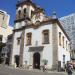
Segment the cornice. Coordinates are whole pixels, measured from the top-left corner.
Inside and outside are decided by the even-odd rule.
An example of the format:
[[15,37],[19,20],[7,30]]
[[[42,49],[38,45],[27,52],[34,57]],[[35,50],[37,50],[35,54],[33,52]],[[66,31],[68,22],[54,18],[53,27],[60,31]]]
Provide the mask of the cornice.
[[66,36],[69,41],[70,41],[70,39],[65,30],[59,21],[58,19],[57,22],[57,23],[62,30],[63,32]]
[[22,28],[12,30],[15,32],[16,31],[20,31],[24,29],[32,28],[36,29],[42,26],[50,24],[55,24],[56,22],[66,36],[69,41],[70,41],[70,39],[62,26],[58,19],[53,19],[49,20],[41,22],[38,24],[37,25],[33,24],[27,25],[22,27]]
[[19,18],[21,19],[16,19],[14,22],[14,23],[24,21],[26,19],[24,18]]

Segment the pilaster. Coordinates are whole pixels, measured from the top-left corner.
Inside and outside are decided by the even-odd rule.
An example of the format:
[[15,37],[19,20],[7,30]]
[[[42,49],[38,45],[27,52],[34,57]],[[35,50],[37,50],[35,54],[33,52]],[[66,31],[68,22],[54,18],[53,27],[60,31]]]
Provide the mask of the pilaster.
[[23,30],[22,34],[21,32],[21,36],[20,47],[20,54],[19,63],[19,67],[23,67],[23,58],[24,46],[24,38],[25,30]]
[[58,36],[57,31],[57,24],[55,22],[52,26],[52,43],[53,49],[52,47],[53,51],[53,63],[52,68],[53,70],[57,69],[58,59],[58,38],[57,34]]
[[12,66],[14,64],[14,60],[13,51],[14,40],[15,32],[13,32],[12,42],[12,46],[10,56],[10,65]]

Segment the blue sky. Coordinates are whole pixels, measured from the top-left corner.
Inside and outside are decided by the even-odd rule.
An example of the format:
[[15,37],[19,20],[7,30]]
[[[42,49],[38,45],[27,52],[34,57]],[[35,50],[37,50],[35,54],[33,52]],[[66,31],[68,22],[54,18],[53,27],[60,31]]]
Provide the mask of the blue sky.
[[[75,0],[32,0],[33,2],[40,6],[44,9],[45,9],[45,13],[49,16],[53,15],[52,14],[52,11],[56,11],[57,15],[57,17],[60,17],[68,15],[72,13],[75,13]],[[10,25],[13,26],[16,12],[16,4],[17,0],[0,0],[0,9],[5,10],[10,16]]]

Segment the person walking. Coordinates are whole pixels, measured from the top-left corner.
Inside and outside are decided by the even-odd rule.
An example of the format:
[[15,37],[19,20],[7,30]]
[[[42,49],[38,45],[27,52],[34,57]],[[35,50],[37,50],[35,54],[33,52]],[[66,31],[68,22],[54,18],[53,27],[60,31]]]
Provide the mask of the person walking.
[[45,72],[45,65],[43,65],[43,72]]
[[69,64],[67,66],[67,71],[68,75],[72,75],[72,66],[73,65]]
[[47,71],[47,65],[45,65],[47,64],[43,65],[43,72]]

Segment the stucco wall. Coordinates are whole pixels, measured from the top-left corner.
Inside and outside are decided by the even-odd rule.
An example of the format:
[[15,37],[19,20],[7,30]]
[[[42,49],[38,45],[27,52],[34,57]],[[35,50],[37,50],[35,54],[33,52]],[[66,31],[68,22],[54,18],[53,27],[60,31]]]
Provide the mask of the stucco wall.
[[[30,52],[28,52],[29,48],[30,47],[43,46],[44,46],[44,48],[42,52],[40,53],[42,54],[41,57],[41,61],[44,59],[48,60],[48,66],[51,67],[52,63],[52,24],[50,25],[46,25],[39,27],[41,28],[36,29],[30,28],[31,29],[26,29],[25,32],[25,39],[24,52],[24,61],[26,61],[30,62],[30,59],[33,58],[33,57],[30,58]],[[42,31],[48,29],[49,31],[49,42],[51,43],[47,44],[42,44]],[[26,34],[28,33],[31,32],[32,34],[32,45],[28,46],[26,46]],[[36,40],[38,42],[36,46]],[[32,61],[31,62],[32,64]],[[29,64],[29,63],[28,62],[28,64]]]
[[[58,28],[58,60],[61,61],[61,67],[63,67],[63,55],[65,55],[65,63],[68,61],[70,61],[70,51],[69,53],[70,49],[68,45],[69,43],[70,45],[70,42],[62,31],[59,26],[57,26]],[[61,47],[59,44],[59,32],[61,32]],[[63,45],[62,42],[63,44],[62,38],[64,35],[64,47],[63,49]],[[67,50],[66,47],[66,40],[67,42]]]
[[17,38],[19,38],[20,37],[22,32],[15,32],[13,38],[13,47],[12,54],[12,58],[11,62],[13,65],[15,61],[14,57],[15,55],[19,55],[20,53],[20,43],[18,46],[17,42]]
[[[25,29],[24,42],[24,46],[23,59],[23,63],[24,65],[26,60],[27,61],[27,65],[33,65],[33,54],[38,51],[35,51],[29,52],[29,48],[31,47],[44,46],[43,50],[40,52],[39,52],[41,56],[40,59],[41,57],[40,64],[41,67],[42,63],[41,61],[44,59],[48,60],[47,68],[48,66],[48,68],[52,68],[53,64],[57,64],[57,61],[61,61],[61,66],[63,66],[63,55],[67,56],[65,58],[65,62],[70,60],[70,55],[69,50],[66,50],[66,48],[61,47],[63,46],[59,46],[59,32],[63,33],[62,34],[62,36],[66,37],[65,38],[64,42],[65,41],[67,40],[69,44],[69,41],[64,34],[58,25],[54,24],[51,24],[49,25],[40,26],[39,28],[35,29],[33,28]],[[19,55],[20,51],[20,45],[17,45],[17,38],[21,36],[21,31],[19,32],[15,32],[14,36],[13,51],[13,57],[14,59],[14,55]],[[43,30],[47,30],[48,28],[49,32],[49,44],[42,44],[42,39],[43,41],[42,37],[42,34]],[[27,33],[32,33],[32,36],[31,45],[28,46],[26,42],[27,41],[26,36]],[[13,62],[14,64],[14,60],[13,58]]]

